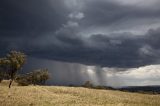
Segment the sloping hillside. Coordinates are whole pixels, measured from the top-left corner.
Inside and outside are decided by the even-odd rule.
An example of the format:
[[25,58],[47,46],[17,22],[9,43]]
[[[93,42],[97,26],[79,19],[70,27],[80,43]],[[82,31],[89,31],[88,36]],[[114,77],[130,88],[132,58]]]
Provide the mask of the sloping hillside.
[[7,86],[3,81],[0,85],[0,106],[160,106],[160,95],[153,95],[143,94],[133,93],[129,93],[118,91],[106,90],[102,90],[90,89],[78,87],[69,87],[49,86],[23,86],[25,87],[19,86],[13,86],[10,90]]

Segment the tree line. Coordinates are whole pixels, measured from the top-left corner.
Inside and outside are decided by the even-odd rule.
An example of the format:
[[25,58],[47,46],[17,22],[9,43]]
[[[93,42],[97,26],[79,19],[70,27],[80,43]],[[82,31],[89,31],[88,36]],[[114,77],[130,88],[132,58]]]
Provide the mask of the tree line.
[[48,80],[49,78],[49,74],[48,69],[42,69],[36,70],[32,72],[26,74],[20,75],[22,74],[17,75],[17,73],[21,70],[22,70],[23,65],[26,63],[27,56],[24,53],[15,51],[10,51],[5,57],[1,58],[0,59],[0,82],[4,79],[8,79],[10,80],[9,84],[9,88],[11,87],[12,83],[14,80],[20,85],[27,85],[31,84],[36,85],[44,85],[47,79]]

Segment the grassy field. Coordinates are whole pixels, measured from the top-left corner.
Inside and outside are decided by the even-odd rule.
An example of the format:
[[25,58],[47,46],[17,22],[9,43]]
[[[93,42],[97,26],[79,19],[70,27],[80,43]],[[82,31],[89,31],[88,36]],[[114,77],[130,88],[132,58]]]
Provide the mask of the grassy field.
[[5,81],[1,83],[0,84],[0,106],[160,106],[160,95],[150,95],[146,94],[130,93],[118,91],[106,90],[102,90],[90,89],[78,87],[69,87],[49,86],[23,86],[25,87],[20,86],[16,86],[16,84],[14,84],[10,90],[6,84],[8,83]]

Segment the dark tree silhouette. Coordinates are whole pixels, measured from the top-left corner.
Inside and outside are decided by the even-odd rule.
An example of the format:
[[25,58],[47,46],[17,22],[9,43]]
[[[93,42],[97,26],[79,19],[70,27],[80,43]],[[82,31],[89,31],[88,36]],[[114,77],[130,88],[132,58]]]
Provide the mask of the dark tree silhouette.
[[0,59],[0,66],[7,70],[8,70],[8,74],[10,78],[9,88],[10,88],[13,81],[17,72],[19,71],[17,70],[20,70],[24,64],[26,60],[26,55],[24,53],[15,51],[11,51],[5,58]]

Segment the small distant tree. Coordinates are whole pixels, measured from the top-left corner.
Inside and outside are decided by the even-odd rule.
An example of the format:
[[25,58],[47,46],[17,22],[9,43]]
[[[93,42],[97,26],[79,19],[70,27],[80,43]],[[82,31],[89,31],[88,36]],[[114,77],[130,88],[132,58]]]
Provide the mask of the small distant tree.
[[31,74],[30,72],[30,77],[32,81],[32,84],[37,85],[44,85],[45,83],[49,78],[49,74],[48,69],[40,69],[35,71],[34,70]]
[[4,68],[6,70],[8,70],[8,74],[10,78],[9,88],[10,88],[13,81],[17,72],[19,71],[17,70],[20,70],[24,64],[26,60],[26,55],[24,53],[15,51],[11,51],[5,58],[0,59],[0,66]]
[[93,85],[90,81],[86,81],[83,85],[83,87],[92,88],[93,86]]
[[43,69],[42,71],[41,69],[40,77],[40,81],[43,86],[49,78],[49,74],[48,69]]

